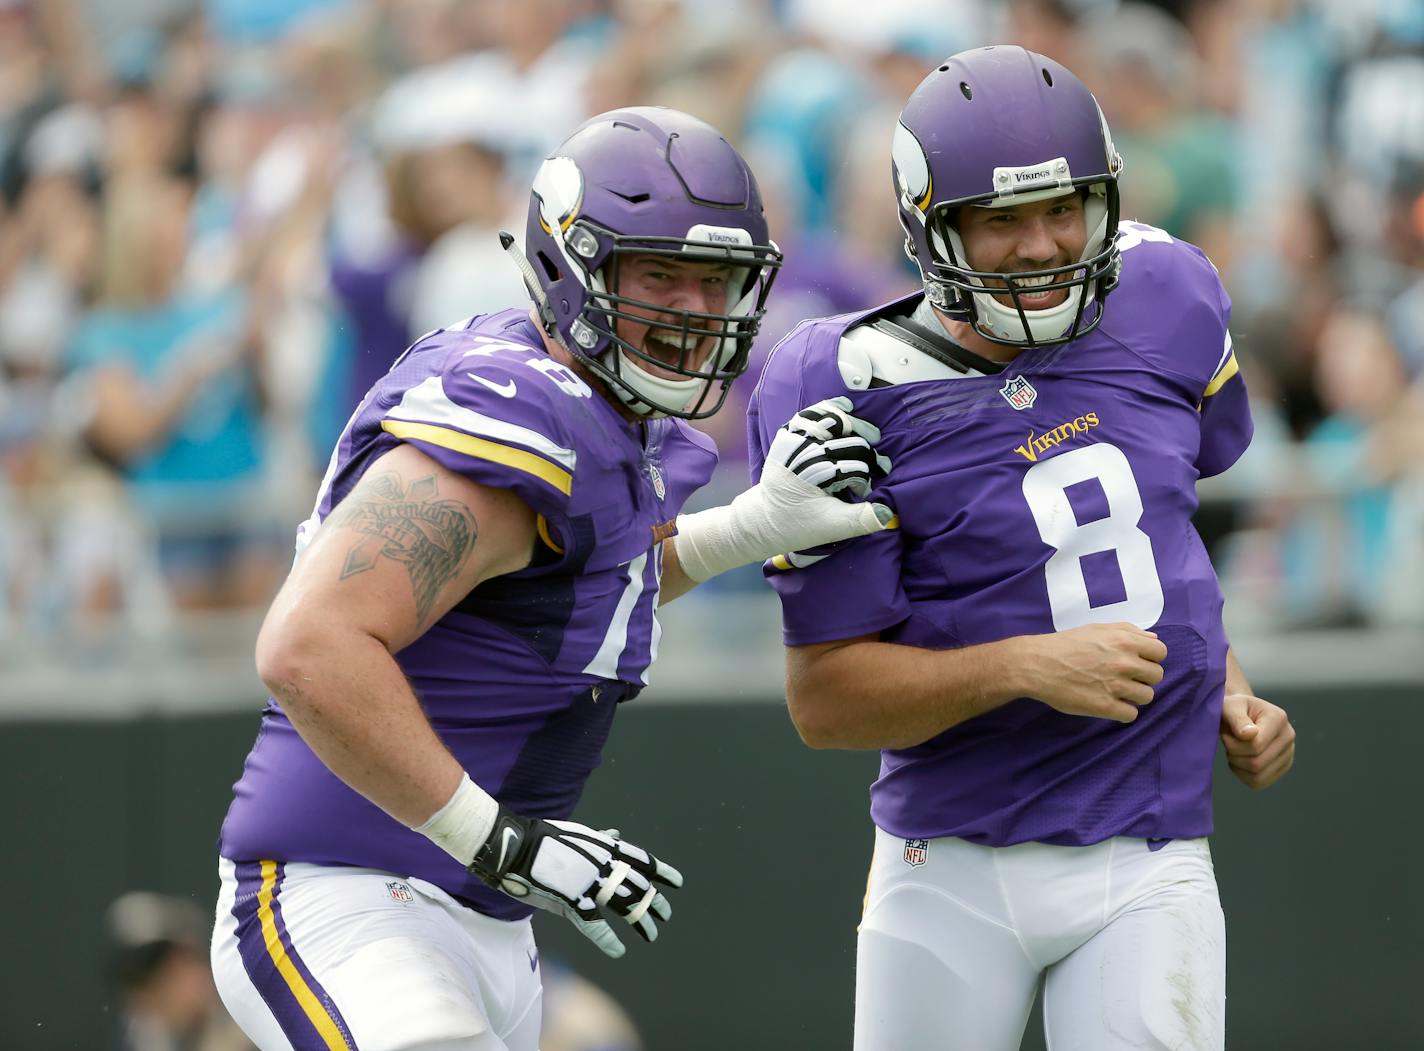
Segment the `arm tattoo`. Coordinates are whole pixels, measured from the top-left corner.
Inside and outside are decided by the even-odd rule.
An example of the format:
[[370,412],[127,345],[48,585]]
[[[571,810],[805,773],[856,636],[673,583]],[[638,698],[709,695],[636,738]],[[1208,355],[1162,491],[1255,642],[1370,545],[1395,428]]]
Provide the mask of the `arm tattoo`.
[[335,524],[367,535],[350,548],[339,579],[344,579],[373,568],[380,556],[404,563],[410,575],[418,616],[423,624],[440,590],[456,576],[478,534],[476,523],[466,507],[455,501],[437,499],[437,483],[434,475],[413,481],[406,489],[396,474],[382,474],[365,490],[358,489],[338,507]]

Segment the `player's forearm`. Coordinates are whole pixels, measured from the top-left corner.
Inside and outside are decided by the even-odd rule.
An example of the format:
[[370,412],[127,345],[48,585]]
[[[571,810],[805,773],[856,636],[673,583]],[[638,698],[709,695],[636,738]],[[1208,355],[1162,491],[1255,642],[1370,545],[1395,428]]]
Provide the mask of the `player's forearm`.
[[1241,666],[1235,657],[1234,652],[1228,647],[1226,666],[1226,675],[1225,690],[1226,694],[1253,694],[1253,690]]
[[449,800],[462,779],[463,769],[436,736],[395,660],[379,640],[362,632],[329,629],[301,634],[291,629],[276,639],[266,631],[258,646],[258,672],[308,746],[338,778],[402,823],[413,827],[424,822]]
[[662,542],[661,547],[663,562],[658,602],[660,606],[677,598],[695,588],[699,582],[691,578],[683,569],[677,554],[676,546],[670,539]]
[[788,664],[787,692],[792,718],[805,743],[816,748],[867,749],[903,748],[918,745],[957,724],[998,707],[1026,693],[1015,653],[1018,640],[1011,639],[953,650],[937,651],[877,641],[858,642],[821,653],[808,665]]

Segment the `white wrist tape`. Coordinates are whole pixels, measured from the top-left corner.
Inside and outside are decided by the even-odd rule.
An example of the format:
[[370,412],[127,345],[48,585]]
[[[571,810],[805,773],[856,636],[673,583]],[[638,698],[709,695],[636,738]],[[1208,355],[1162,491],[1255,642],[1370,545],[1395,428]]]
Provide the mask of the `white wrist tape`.
[[429,838],[463,865],[468,866],[488,838],[496,820],[499,808],[497,801],[477,785],[465,774],[451,798],[425,822],[413,829]]
[[673,540],[679,564],[690,579],[700,583],[727,570],[787,553],[875,532],[887,527],[893,517],[888,507],[875,503],[844,503],[799,478],[781,464],[767,462],[761,482],[740,494],[729,504],[677,517],[678,531]]
[[673,540],[679,564],[689,578],[699,583],[728,570],[758,560],[759,556],[753,548],[757,539],[738,523],[734,504],[753,490],[747,490],[731,503],[691,514],[678,515],[677,530]]

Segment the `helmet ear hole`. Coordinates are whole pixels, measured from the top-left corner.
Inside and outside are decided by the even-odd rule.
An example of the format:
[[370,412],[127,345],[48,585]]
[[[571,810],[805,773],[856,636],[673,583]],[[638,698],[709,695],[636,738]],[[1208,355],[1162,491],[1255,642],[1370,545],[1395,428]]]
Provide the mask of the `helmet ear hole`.
[[560,272],[558,268],[545,252],[540,251],[536,253],[536,258],[538,262],[543,269],[547,278],[551,283],[559,280],[561,276]]

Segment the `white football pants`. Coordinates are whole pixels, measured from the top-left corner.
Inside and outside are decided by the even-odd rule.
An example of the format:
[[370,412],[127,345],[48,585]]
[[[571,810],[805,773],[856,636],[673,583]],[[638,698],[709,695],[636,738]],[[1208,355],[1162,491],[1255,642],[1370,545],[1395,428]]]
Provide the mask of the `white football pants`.
[[537,951],[529,921],[499,921],[466,908],[432,884],[375,870],[268,862],[236,863],[220,858],[221,883],[211,955],[216,986],[232,1018],[263,1051],[537,1051],[542,997]]
[[854,1051],[1018,1051],[1041,974],[1048,1051],[1220,1051],[1224,1046],[1226,930],[1206,839],[1172,841],[1154,852],[1140,839],[1115,838],[1086,848],[1027,843],[995,849],[952,838],[907,841],[877,830],[864,914],[859,930]]

